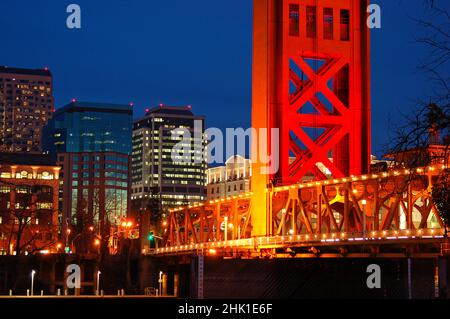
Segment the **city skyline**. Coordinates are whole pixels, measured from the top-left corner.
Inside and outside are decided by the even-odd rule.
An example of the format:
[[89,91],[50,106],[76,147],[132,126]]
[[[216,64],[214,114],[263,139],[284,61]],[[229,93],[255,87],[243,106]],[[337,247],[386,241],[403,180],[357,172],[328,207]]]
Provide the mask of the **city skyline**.
[[[275,302],[221,303],[221,307],[205,304],[219,300],[364,298],[377,299],[448,299],[450,295],[450,76],[450,2],[446,0],[224,0],[170,1],[125,0],[61,2],[0,1],[3,48],[0,52],[0,301],[86,301],[161,300],[164,315],[275,315],[281,307]],[[184,304],[169,308],[163,299],[184,300]],[[147,312],[162,313],[147,305]],[[192,304],[191,299],[207,300]]]

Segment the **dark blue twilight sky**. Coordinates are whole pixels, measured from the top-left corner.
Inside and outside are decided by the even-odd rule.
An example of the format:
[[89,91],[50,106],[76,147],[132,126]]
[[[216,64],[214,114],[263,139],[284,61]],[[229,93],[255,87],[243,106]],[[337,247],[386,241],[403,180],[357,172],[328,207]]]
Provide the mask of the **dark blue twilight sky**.
[[[88,0],[54,1],[48,0],[32,1],[0,0],[0,28],[1,32],[0,65],[36,68],[48,66],[53,71],[56,102],[57,107],[64,105],[72,98],[91,101],[121,103],[135,102],[135,117],[143,116],[144,108],[162,103],[174,105],[192,105],[195,113],[207,115],[207,125],[221,128],[230,127],[249,127],[251,108],[251,47],[252,1],[248,0],[118,0],[98,1]],[[430,82],[416,68],[426,51],[413,40],[421,30],[411,18],[422,15],[424,0],[373,0],[382,7],[382,29],[372,31],[372,70],[373,152],[380,155],[389,139],[387,131],[403,120],[398,111],[408,114],[414,106],[415,100],[428,95]],[[75,31],[66,28],[66,6],[71,3],[78,3],[82,9],[82,29]],[[438,0],[445,6],[449,5],[449,0]]]

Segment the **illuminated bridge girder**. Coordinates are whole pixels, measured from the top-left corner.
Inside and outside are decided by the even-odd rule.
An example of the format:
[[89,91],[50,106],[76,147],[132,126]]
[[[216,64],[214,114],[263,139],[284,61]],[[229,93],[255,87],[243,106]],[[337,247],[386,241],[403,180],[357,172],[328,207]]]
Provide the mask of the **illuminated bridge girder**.
[[270,189],[266,192],[269,204],[267,216],[270,227],[270,235],[262,237],[252,237],[252,222],[251,209],[253,197],[251,193],[174,209],[170,214],[164,245],[151,253],[164,254],[203,252],[238,251],[257,252],[266,249],[327,246],[374,245],[396,244],[402,246],[410,244],[424,244],[441,242],[443,237],[443,223],[431,199],[431,188],[443,167],[434,166],[413,171],[403,170],[298,184]]

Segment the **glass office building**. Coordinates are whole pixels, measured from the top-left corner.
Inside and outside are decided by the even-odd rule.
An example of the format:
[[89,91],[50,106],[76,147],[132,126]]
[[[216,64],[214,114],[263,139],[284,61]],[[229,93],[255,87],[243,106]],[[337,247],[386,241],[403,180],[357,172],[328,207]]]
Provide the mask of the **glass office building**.
[[[130,174],[131,161],[133,112],[131,105],[121,105],[74,101],[68,105],[56,111],[53,118],[44,130],[44,150],[56,158],[57,164],[61,167],[60,190],[60,207],[64,215],[63,229],[74,228],[79,232],[94,227],[96,233],[107,235],[111,226],[128,217],[130,209],[130,201],[129,197],[131,183]],[[76,236],[73,231],[71,236]]]
[[44,130],[44,138],[43,142],[45,150],[52,154],[71,152],[116,152],[126,154],[131,154],[132,124],[132,107],[128,105],[123,105],[83,102],[72,101],[73,102],[58,110],[54,114],[53,118]]

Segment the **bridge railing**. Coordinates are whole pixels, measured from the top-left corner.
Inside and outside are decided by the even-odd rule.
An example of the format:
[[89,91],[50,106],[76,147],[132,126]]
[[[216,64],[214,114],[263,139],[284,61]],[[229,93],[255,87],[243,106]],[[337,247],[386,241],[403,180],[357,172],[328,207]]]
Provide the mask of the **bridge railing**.
[[397,242],[411,243],[440,240],[444,239],[444,229],[419,229],[409,230],[393,230],[379,232],[375,231],[365,233],[339,233],[307,235],[272,236],[262,237],[256,237],[236,240],[216,241],[175,246],[168,246],[152,250],[149,254],[174,254],[195,251],[214,255],[218,250],[235,251],[243,251],[248,250],[255,251],[263,249],[272,249],[288,247],[312,247],[346,245],[357,245],[380,244],[392,242]]

